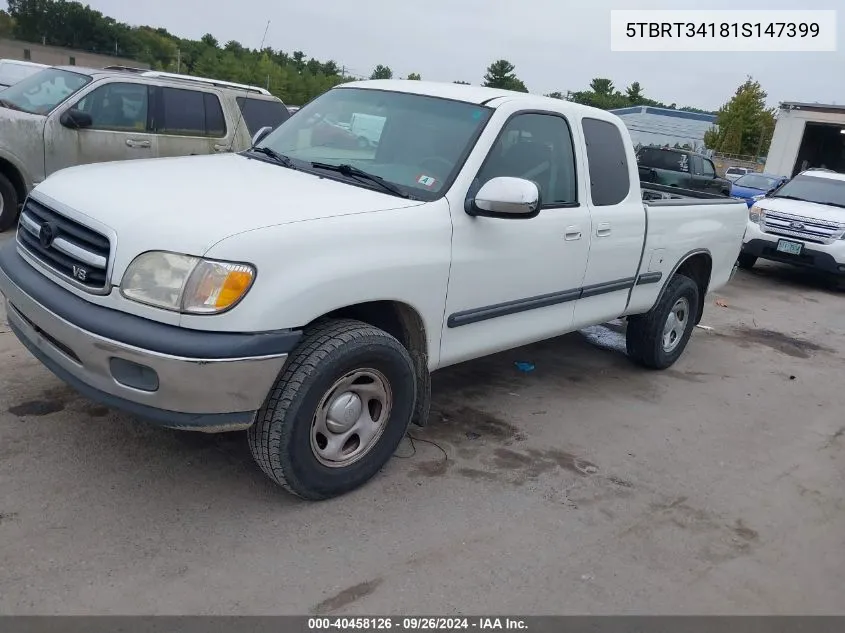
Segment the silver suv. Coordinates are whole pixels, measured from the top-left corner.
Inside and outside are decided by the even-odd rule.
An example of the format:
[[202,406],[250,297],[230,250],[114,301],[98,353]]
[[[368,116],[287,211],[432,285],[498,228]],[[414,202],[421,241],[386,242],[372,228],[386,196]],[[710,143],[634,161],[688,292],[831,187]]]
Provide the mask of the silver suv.
[[120,67],[90,69],[71,66],[47,68],[0,92],[0,232],[16,223],[20,206],[31,189],[55,171],[82,164],[133,159],[205,154],[246,150],[252,145],[252,137],[265,127],[274,127],[291,116],[284,103],[263,88],[182,75]]

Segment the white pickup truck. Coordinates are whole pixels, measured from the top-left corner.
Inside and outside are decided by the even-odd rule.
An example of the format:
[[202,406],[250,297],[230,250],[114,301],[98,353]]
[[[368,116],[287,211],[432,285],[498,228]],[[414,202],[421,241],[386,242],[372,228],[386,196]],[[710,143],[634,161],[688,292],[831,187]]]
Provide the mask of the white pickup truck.
[[[393,454],[411,422],[424,426],[429,417],[430,371],[626,316],[628,354],[641,365],[661,370],[677,361],[702,314],[705,294],[726,284],[734,269],[749,214],[745,202],[722,197],[680,198],[644,202],[632,143],[622,120],[610,113],[551,98],[463,85],[390,80],[347,83],[321,95],[246,152],[226,155],[156,159],[72,167],[53,174],[35,188],[25,202],[14,241],[0,251],[0,290],[6,298],[9,325],[25,346],[53,372],[88,397],[168,427],[209,432],[247,429],[251,452],[268,476],[302,498],[320,499],[345,493],[368,481]],[[359,147],[319,131],[323,120],[343,120],[356,112],[386,118],[377,146]]]

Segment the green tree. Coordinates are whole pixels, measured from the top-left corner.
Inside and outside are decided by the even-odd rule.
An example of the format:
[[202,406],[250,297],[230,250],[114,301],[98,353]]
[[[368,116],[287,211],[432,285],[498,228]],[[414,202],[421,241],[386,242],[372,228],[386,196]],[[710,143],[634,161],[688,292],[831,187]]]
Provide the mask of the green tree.
[[6,11],[0,10],[0,37],[8,38],[13,36],[15,25],[15,21]]
[[484,77],[484,81],[483,86],[522,92],[529,92],[524,83],[515,75],[515,66],[506,60],[501,59],[490,64]]
[[392,70],[387,66],[379,64],[375,68],[373,72],[370,77],[370,79],[392,79],[393,75]]
[[421,78],[420,74],[416,73],[411,73],[405,78],[408,80],[417,80],[417,81],[421,80]]
[[547,97],[564,100],[563,99],[565,98],[563,94],[558,91],[554,91],[556,92],[552,92],[545,95]]
[[639,82],[635,81],[626,88],[625,95],[631,105],[641,105],[645,100],[642,87]]
[[459,80],[455,81],[453,81],[454,84],[467,85],[471,85],[470,82],[463,81]]
[[594,78],[590,83],[590,87],[591,91],[600,96],[609,97],[614,94],[614,86],[612,80],[605,78]]
[[217,39],[213,35],[209,34],[204,34],[201,39],[201,42],[207,46],[213,48],[218,48],[219,44]]
[[744,83],[737,88],[732,98],[720,108],[716,115],[716,127],[706,132],[704,138],[705,147],[722,153],[749,156],[758,156],[767,154],[775,124],[774,109],[766,107],[767,94],[758,82],[749,76]]

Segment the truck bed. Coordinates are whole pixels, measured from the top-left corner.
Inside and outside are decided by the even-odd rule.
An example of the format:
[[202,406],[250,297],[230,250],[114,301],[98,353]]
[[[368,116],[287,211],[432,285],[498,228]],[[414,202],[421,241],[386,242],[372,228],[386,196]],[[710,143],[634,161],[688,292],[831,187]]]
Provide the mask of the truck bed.
[[692,199],[693,200],[703,203],[706,201],[727,202],[735,202],[735,199],[727,196],[696,190],[671,186],[662,185],[645,181],[641,181],[642,199],[650,204],[656,203],[671,206],[673,203],[678,204],[690,204]]

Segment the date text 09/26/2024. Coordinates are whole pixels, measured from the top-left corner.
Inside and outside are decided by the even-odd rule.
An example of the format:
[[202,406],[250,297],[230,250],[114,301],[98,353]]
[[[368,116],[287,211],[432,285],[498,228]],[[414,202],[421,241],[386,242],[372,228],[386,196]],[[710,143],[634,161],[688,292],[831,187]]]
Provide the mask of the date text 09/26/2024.
[[438,631],[461,630],[527,630],[527,625],[523,619],[517,618],[487,617],[386,617],[324,617],[308,618],[308,630],[317,631],[354,631],[358,632],[388,630],[408,631],[425,630]]

